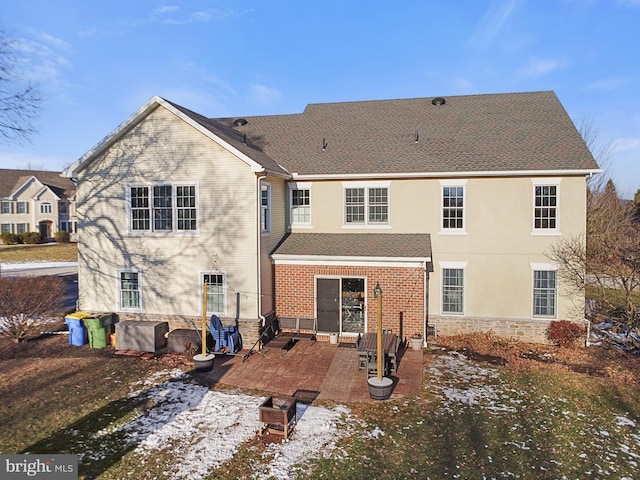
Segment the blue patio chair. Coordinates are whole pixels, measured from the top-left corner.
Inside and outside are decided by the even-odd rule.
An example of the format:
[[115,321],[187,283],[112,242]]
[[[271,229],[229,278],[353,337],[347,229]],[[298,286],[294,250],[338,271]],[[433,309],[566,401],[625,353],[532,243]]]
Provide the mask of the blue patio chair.
[[218,316],[214,314],[211,317],[209,324],[210,331],[215,341],[215,351],[219,351],[226,347],[228,349],[228,353],[235,353],[242,349],[242,343],[240,334],[237,325],[224,326]]

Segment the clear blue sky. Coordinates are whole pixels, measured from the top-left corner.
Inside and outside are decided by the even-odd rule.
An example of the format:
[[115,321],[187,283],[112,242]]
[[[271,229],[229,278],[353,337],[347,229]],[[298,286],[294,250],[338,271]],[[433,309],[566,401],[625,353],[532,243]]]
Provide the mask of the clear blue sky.
[[576,124],[592,121],[601,144],[614,147],[606,169],[623,196],[633,196],[640,184],[640,0],[368,0],[268,0],[19,0],[0,0],[0,27],[17,41],[25,62],[21,65],[27,77],[40,83],[45,100],[38,124],[39,133],[26,145],[0,145],[0,168],[28,168],[60,170],[80,157],[155,94],[212,117],[292,113],[301,112],[308,103],[550,90],[554,90]]

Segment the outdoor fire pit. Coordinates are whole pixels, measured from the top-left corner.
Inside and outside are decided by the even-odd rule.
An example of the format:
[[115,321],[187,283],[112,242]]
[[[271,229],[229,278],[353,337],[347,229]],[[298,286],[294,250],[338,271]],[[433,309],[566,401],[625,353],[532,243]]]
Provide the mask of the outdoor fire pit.
[[259,410],[260,434],[271,433],[283,435],[286,440],[292,431],[296,421],[296,410],[297,402],[294,397],[282,396],[270,396],[260,405]]

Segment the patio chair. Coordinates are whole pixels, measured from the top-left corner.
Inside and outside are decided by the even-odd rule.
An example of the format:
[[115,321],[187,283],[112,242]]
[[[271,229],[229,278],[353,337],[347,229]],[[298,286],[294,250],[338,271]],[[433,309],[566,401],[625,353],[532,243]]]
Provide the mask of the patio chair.
[[228,353],[237,353],[242,347],[242,343],[240,334],[237,325],[224,326],[218,316],[214,314],[211,317],[209,325],[211,333],[215,341],[215,351],[219,352],[226,348],[228,349]]

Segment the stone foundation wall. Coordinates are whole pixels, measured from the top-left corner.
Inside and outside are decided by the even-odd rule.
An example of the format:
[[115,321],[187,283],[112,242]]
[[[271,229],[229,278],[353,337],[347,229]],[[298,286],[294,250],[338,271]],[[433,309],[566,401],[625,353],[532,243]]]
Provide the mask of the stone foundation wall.
[[[497,335],[504,337],[516,339],[520,341],[534,343],[550,343],[546,337],[546,331],[552,320],[536,319],[501,319],[491,318],[447,317],[430,316],[429,321],[429,325],[435,326],[436,332],[436,343],[439,335],[445,336],[468,333],[491,331]],[[583,326],[585,322],[575,322]]]
[[[202,323],[202,317],[196,317],[169,315],[153,314],[141,314],[119,313],[117,316],[119,321],[133,320],[146,321],[166,321],[169,325],[169,330],[182,329],[194,329],[194,327],[200,330]],[[239,331],[241,335],[243,344],[243,348],[250,349],[259,338],[260,319],[239,319],[238,322]],[[221,318],[223,325],[234,325],[236,321],[232,318]],[[208,328],[209,318],[207,318],[207,330]]]

